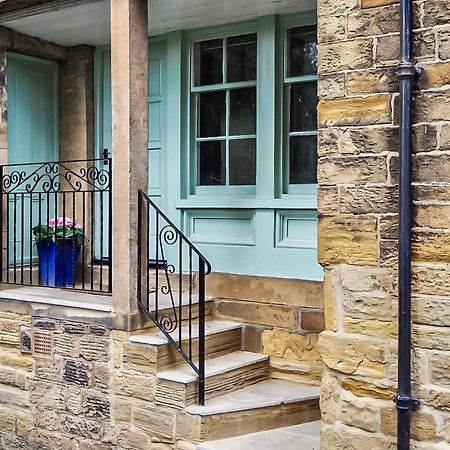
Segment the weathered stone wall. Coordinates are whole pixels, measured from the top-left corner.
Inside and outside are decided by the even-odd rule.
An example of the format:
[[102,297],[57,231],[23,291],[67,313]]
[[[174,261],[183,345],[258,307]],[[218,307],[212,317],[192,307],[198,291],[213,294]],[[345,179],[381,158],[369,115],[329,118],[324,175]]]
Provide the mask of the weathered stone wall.
[[320,384],[323,366],[317,348],[319,334],[324,328],[323,297],[323,283],[310,281],[262,277],[243,276],[217,273],[207,276],[207,295],[217,298],[215,316],[220,319],[242,322],[242,350],[261,352],[270,356],[272,378],[290,379],[310,384]]
[[[397,302],[396,271],[398,178],[398,87],[396,72],[399,56],[399,5],[393,0],[318,0],[319,43],[319,214],[319,259],[325,270],[325,331],[320,338],[319,349],[326,367],[322,384],[321,406],[323,418],[322,449],[359,449],[369,446],[374,449],[395,449],[396,415],[392,399],[395,394],[397,373]],[[448,448],[450,437],[448,425],[449,352],[448,325],[450,286],[450,156],[449,152],[450,10],[446,1],[424,0],[414,2],[414,29],[416,62],[424,64],[426,74],[415,99],[413,176],[414,186],[413,287],[414,394],[421,398],[422,408],[413,414],[412,425],[413,447],[417,449]]]

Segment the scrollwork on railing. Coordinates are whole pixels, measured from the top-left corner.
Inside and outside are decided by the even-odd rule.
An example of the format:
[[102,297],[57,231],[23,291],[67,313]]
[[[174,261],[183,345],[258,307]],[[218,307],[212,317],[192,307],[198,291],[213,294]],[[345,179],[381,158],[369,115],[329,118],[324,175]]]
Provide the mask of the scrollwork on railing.
[[[107,191],[110,187],[110,175],[109,171],[103,168],[99,168],[96,163],[100,162],[100,165],[103,160],[93,160],[90,163],[95,165],[88,167],[73,168],[68,166],[69,164],[78,165],[85,163],[81,161],[65,162],[54,162],[22,164],[18,164],[2,167],[1,186],[2,193],[14,193],[14,191],[20,191],[30,193],[57,193],[63,191],[80,192],[84,189],[85,190]],[[6,170],[12,170],[8,173],[5,173]]]
[[[159,324],[166,332],[170,333],[176,330],[178,326],[178,318],[173,291],[171,284],[170,275],[175,273],[176,271],[175,265],[164,263],[164,273],[165,283],[160,288],[160,292],[164,295],[170,297],[171,307],[173,314],[173,319],[166,314],[159,318],[158,319]],[[166,262],[165,253],[165,244],[169,246],[175,245],[178,241],[178,235],[175,229],[170,225],[166,225],[159,231],[159,244],[162,260]]]

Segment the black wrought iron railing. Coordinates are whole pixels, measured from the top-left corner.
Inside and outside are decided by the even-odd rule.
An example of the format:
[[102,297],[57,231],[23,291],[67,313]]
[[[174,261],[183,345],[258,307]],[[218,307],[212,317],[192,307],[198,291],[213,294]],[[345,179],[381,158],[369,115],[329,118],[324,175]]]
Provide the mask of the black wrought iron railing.
[[138,200],[138,302],[140,307],[152,320],[172,345],[191,367],[198,376],[198,396],[200,405],[204,405],[205,397],[205,276],[211,272],[211,264],[179,229],[144,192],[139,191]]
[[110,293],[112,289],[112,264],[111,251],[112,245],[111,214],[111,158],[105,153],[103,158],[96,159],[0,165],[1,197],[0,221],[3,231],[0,235],[0,246],[2,253],[0,260],[0,282],[22,285],[65,288]]

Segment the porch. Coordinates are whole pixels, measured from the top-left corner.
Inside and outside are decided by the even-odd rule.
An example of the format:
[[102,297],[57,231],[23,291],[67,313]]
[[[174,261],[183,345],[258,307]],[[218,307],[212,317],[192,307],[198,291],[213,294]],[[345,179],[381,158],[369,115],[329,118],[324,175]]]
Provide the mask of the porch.
[[[0,11],[0,30],[6,39],[0,58],[7,81],[0,102],[6,114],[0,115],[4,140],[2,147],[2,241],[0,311],[23,310],[33,318],[30,326],[33,357],[49,357],[51,364],[63,364],[50,383],[76,384],[99,398],[105,390],[120,402],[131,398],[133,412],[124,414],[119,406],[111,404],[110,413],[93,417],[109,430],[109,418],[128,423],[130,443],[135,429],[153,425],[139,423],[160,414],[173,424],[154,431],[158,442],[186,441],[186,445],[278,428],[284,440],[292,433],[283,427],[317,421],[320,416],[317,385],[322,371],[315,348],[322,321],[322,270],[317,262],[316,111],[316,52],[315,1],[208,1],[119,0],[38,2],[18,10]],[[308,360],[293,367],[277,356],[278,349],[263,355],[263,330],[290,335],[293,329],[308,355]],[[29,85],[40,92],[40,108],[33,109],[12,90],[22,82],[19,71],[11,73],[14,63],[29,76]],[[318,422],[294,431],[312,447],[318,444]],[[52,342],[67,342],[49,354],[34,353],[35,340],[47,351]],[[46,117],[45,139],[36,139],[33,129],[43,128],[42,117]],[[216,415],[232,422],[227,430],[213,422]],[[104,361],[111,361],[106,384],[97,374],[106,372]],[[24,116],[33,118],[28,130],[17,118]],[[285,118],[282,138],[277,112]],[[199,87],[193,79],[196,65],[199,72]],[[85,413],[69,411],[78,421]],[[295,52],[302,64],[290,63]],[[50,265],[52,245],[56,262]],[[292,107],[281,107],[281,97]],[[41,85],[32,84],[37,73]],[[142,449],[151,445],[143,437]]]

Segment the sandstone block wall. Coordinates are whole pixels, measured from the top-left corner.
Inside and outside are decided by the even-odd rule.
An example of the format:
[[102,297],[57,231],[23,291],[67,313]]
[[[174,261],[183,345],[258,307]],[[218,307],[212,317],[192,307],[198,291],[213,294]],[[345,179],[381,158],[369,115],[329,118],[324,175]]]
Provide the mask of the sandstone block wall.
[[320,384],[323,366],[317,349],[319,333],[324,329],[323,283],[299,280],[244,276],[214,273],[207,276],[207,295],[217,298],[214,316],[219,319],[232,320],[242,323],[242,350],[266,354],[270,356],[271,374],[273,378],[288,379],[314,385]]
[[[391,0],[318,0],[319,53],[319,237],[319,259],[325,270],[325,331],[320,338],[319,349],[326,368],[322,384],[321,406],[323,415],[322,446],[324,450],[372,448],[395,449],[396,413],[392,399],[396,390],[397,366],[397,270],[398,132],[398,103],[396,69],[399,57],[399,4]],[[425,75],[419,81],[415,101],[413,174],[414,190],[413,285],[413,368],[414,393],[422,400],[421,410],[413,414],[412,429],[413,449],[447,448],[450,444],[448,406],[450,379],[447,373],[450,359],[448,333],[450,306],[450,214],[449,94],[450,72],[450,10],[446,1],[422,0],[414,2],[414,48],[417,62],[425,66]]]

